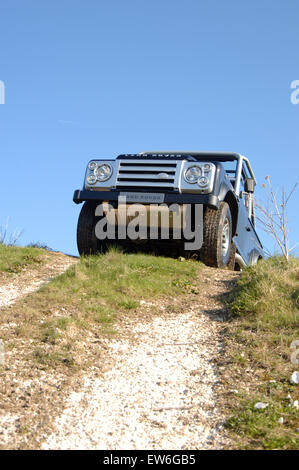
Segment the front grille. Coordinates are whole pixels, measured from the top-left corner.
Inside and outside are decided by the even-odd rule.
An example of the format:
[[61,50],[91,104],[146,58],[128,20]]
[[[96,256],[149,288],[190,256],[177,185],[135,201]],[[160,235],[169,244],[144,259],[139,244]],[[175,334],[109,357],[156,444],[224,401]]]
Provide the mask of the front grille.
[[181,162],[176,161],[158,160],[120,160],[118,170],[116,187],[145,188],[150,189],[164,188],[173,189],[178,188],[180,173]]

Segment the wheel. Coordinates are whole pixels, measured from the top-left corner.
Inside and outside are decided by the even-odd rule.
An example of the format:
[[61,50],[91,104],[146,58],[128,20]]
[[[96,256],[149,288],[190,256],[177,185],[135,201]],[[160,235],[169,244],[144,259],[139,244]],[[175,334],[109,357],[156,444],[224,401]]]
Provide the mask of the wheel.
[[98,241],[95,234],[95,213],[96,205],[89,202],[85,202],[80,212],[77,227],[77,246],[80,255],[86,254],[84,255],[95,254],[98,250]]
[[80,255],[88,255],[95,254],[99,252],[103,252],[107,250],[108,244],[104,242],[97,239],[95,232],[95,227],[97,222],[100,218],[95,216],[95,212],[97,205],[97,203],[90,202],[86,201],[83,206],[80,213],[78,221],[77,230],[77,244],[78,250]]
[[230,209],[226,202],[221,202],[218,210],[207,208],[204,215],[203,240],[203,244],[201,250],[201,259],[206,265],[214,267],[222,268],[228,265],[234,255],[232,248],[232,219]]

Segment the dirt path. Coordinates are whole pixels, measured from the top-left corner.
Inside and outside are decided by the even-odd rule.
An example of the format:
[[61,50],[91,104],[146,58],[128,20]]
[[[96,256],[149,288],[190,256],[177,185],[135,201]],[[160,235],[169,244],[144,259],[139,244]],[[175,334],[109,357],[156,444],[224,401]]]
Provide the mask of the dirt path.
[[[13,410],[19,408],[20,396],[24,399],[24,393],[31,395],[33,382],[24,378],[28,378],[28,373],[23,370],[23,375],[19,373],[19,366],[18,362],[22,362],[22,353],[19,357],[12,359],[12,352],[9,348],[5,351],[6,363],[0,374],[0,448],[18,448],[21,414],[7,409],[7,403],[11,402],[14,403]],[[55,252],[49,252],[44,255],[41,264],[23,268],[21,272],[11,275],[5,273],[1,273],[0,284],[0,309],[13,304],[27,295],[37,290],[43,285],[62,273],[70,266],[78,261],[76,258]],[[1,323],[0,334],[0,338],[6,339],[6,331],[16,326],[13,322]],[[46,390],[47,386],[42,383],[41,371],[32,370],[35,375],[34,380]],[[55,377],[49,377],[46,379],[54,381]],[[16,338],[16,343],[21,341]],[[2,352],[4,347],[1,342]],[[31,391],[25,391],[31,387]],[[30,411],[34,415],[33,410]]]
[[25,268],[19,273],[4,277],[0,283],[0,308],[12,304],[17,300],[38,289],[43,284],[50,281],[55,277],[63,273],[68,267],[77,262],[76,258],[64,255],[65,254],[54,252],[49,252],[45,255],[45,259],[42,264],[37,267],[29,267]]
[[[226,314],[221,295],[228,292],[237,274],[229,271],[205,268],[200,272],[199,293],[175,304],[176,299],[169,299],[175,308],[171,309],[167,304],[156,304],[157,314],[151,321],[137,321],[133,319],[120,326],[120,330],[131,332],[127,335],[119,335],[120,339],[108,342],[109,369],[101,375],[95,373],[96,367],[85,375],[80,392],[72,392],[66,401],[64,410],[56,420],[54,430],[41,445],[43,449],[179,449],[220,449],[229,445],[223,431],[223,417],[217,406],[219,384],[215,362],[221,353],[221,332]],[[145,302],[141,307],[146,310]],[[152,309],[154,304],[147,304]]]

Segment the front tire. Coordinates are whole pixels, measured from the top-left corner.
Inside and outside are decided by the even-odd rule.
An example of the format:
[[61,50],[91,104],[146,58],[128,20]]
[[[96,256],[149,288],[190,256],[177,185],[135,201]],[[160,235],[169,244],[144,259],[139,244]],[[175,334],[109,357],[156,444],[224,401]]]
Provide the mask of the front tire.
[[218,210],[207,208],[204,215],[203,240],[203,245],[201,249],[201,259],[206,265],[219,268],[224,268],[229,264],[232,253],[232,219],[229,205],[225,202],[221,202]]
[[78,250],[80,255],[87,255],[96,254],[99,250],[99,243],[95,233],[96,218],[95,216],[96,204],[89,202],[85,202],[81,210],[78,221],[77,230],[77,244]]

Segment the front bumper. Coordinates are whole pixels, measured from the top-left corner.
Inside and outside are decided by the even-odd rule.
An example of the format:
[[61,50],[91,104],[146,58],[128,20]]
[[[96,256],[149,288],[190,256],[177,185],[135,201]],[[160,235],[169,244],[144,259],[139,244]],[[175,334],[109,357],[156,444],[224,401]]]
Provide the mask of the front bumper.
[[[169,204],[177,203],[178,204],[201,204],[206,205],[213,208],[219,208],[219,200],[217,196],[213,194],[195,194],[171,192],[165,193],[164,203]],[[99,202],[108,201],[118,201],[119,196],[122,191],[115,190],[111,191],[97,191],[81,190],[77,189],[74,193],[73,200],[76,204],[80,204],[84,201],[92,201]]]

